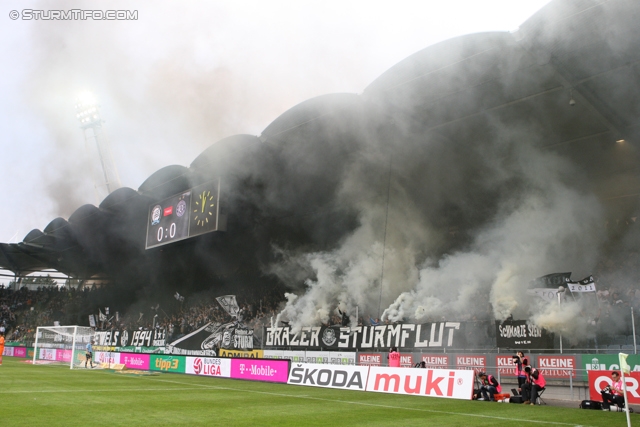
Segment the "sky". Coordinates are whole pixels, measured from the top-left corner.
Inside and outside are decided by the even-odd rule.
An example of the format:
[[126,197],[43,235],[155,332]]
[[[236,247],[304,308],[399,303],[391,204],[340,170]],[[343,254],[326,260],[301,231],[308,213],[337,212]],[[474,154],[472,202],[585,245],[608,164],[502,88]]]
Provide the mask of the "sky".
[[[185,1],[66,1],[49,2],[3,0],[0,12],[0,167],[3,173],[0,189],[5,208],[0,211],[0,243],[17,243],[33,228],[42,230],[58,215],[66,219],[83,204],[99,204],[92,177],[96,162],[95,153],[88,149],[73,108],[79,92],[91,90],[98,99],[115,164],[123,186],[136,189],[156,170],[172,164],[188,166],[206,147],[227,136],[242,133],[257,135],[272,121],[294,105],[313,97],[330,93],[360,93],[379,75],[406,57],[435,43],[465,34],[488,31],[513,31],[550,0],[473,0],[372,2],[368,1]],[[137,20],[25,20],[25,10],[48,11],[55,10],[126,10],[137,13]],[[12,11],[18,11],[18,19],[12,19]]]

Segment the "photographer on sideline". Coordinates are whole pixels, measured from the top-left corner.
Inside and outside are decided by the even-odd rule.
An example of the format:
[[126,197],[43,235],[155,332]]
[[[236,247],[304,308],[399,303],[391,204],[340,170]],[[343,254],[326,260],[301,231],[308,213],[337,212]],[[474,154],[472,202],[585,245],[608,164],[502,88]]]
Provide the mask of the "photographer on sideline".
[[495,401],[494,395],[501,392],[501,387],[498,381],[492,375],[488,375],[484,372],[479,372],[478,376],[481,382],[480,391],[485,401]]
[[540,390],[544,389],[546,385],[546,381],[541,373],[535,368],[531,366],[525,366],[525,372],[527,376],[527,382],[523,390],[523,397],[524,401],[523,404],[535,405],[535,403],[538,399]]
[[515,370],[516,376],[518,380],[518,389],[522,395],[522,387],[526,384],[527,378],[524,368],[529,365],[529,361],[524,355],[522,351],[518,351],[514,357],[513,355],[513,361],[516,366]]
[[619,372],[614,370],[611,374],[612,380],[612,384],[601,391],[601,393],[603,400],[603,404],[602,408],[605,412],[610,410],[610,405],[614,404],[621,408],[623,408],[625,404],[623,393],[623,387]]

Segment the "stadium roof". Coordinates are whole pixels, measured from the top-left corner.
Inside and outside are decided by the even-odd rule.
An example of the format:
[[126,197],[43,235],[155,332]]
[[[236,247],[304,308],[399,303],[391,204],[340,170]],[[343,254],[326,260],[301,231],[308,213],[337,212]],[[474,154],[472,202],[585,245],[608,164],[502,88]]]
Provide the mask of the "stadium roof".
[[538,12],[513,33],[499,32],[472,34],[448,40],[419,51],[394,66],[370,84],[362,94],[329,94],[306,101],[288,110],[270,124],[260,136],[238,135],[223,139],[206,150],[188,167],[176,165],[164,167],[152,175],[137,189],[120,189],[108,196],[98,207],[87,205],[80,207],[69,219],[55,218],[43,231],[33,230],[19,244],[0,244],[0,266],[19,274],[45,269],[53,269],[75,276],[88,277],[104,270],[104,254],[110,231],[116,229],[144,240],[144,220],[135,215],[153,202],[185,190],[203,179],[202,174],[234,171],[232,166],[261,160],[248,154],[265,142],[296,141],[296,131],[345,112],[372,109],[393,120],[401,121],[418,132],[447,141],[459,140],[480,141],[495,137],[496,123],[528,130],[536,145],[565,156],[585,170],[589,186],[611,211],[623,215],[636,210],[640,185],[637,150],[640,134],[640,26],[640,2],[632,0],[555,0]]

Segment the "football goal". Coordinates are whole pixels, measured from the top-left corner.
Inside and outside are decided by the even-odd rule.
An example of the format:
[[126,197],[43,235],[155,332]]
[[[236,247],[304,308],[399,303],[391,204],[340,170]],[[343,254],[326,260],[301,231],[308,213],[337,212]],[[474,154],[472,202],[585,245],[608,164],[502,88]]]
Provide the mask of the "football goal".
[[71,370],[74,368],[74,364],[78,365],[85,360],[86,345],[93,339],[95,333],[93,329],[89,327],[77,326],[41,326],[37,328],[34,349],[33,363],[58,363],[69,364]]

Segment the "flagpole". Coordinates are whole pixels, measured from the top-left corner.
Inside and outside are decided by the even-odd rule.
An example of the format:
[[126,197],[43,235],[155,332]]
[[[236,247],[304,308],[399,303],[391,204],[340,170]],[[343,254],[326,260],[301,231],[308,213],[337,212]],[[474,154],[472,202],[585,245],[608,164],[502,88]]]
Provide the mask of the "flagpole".
[[632,329],[633,334],[634,350],[634,354],[637,354],[637,350],[636,335],[635,327],[634,310],[632,305],[630,308],[631,309]]
[[[561,355],[563,352],[563,340],[562,333],[559,334],[560,353]],[[556,293],[558,301],[559,306],[561,306],[561,300],[560,289],[561,289],[564,287],[560,286],[557,293]],[[566,288],[565,291],[566,293]]]
[[619,353],[619,359],[620,369],[622,380],[625,408],[627,422],[627,426],[631,427],[630,415],[629,406],[629,402],[627,398],[627,389],[626,385],[625,372],[630,373],[630,368],[627,362],[628,355],[623,353]]
[[627,390],[625,377],[624,370],[621,369],[621,373],[623,386],[623,390],[625,403],[625,408],[627,423],[628,427],[631,427],[630,416],[629,407],[629,403],[627,397]]

